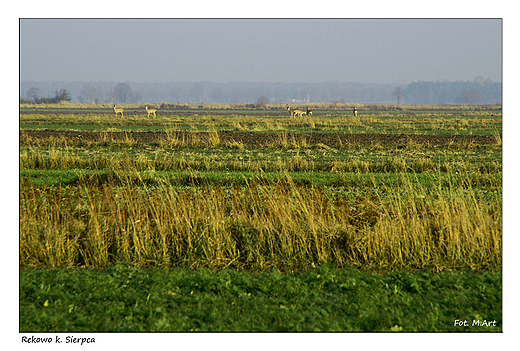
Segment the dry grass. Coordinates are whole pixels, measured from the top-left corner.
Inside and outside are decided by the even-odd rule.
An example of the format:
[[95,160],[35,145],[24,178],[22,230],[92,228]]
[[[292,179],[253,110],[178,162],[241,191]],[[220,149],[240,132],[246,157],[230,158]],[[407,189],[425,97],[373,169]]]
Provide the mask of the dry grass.
[[[172,133],[170,137],[161,141],[158,148],[142,148],[132,139],[107,141],[106,147],[92,149],[88,147],[76,148],[67,146],[67,140],[57,139],[43,148],[36,142],[20,148],[20,169],[86,169],[93,170],[116,169],[131,171],[153,170],[164,171],[202,170],[207,171],[256,171],[260,169],[266,172],[278,172],[282,171],[367,173],[372,172],[411,173],[436,173],[441,172],[482,174],[502,172],[502,167],[497,150],[469,151],[459,148],[441,149],[407,148],[400,152],[389,151],[373,146],[353,150],[345,149],[338,150],[323,144],[310,147],[304,138],[298,140],[280,132],[278,139],[264,152],[255,152],[245,147],[243,143],[235,141],[221,141],[217,133],[213,132],[209,137],[199,138],[195,135],[188,137],[183,134]],[[195,152],[193,148],[203,148],[207,157],[203,157],[199,151]],[[233,159],[247,160],[247,162],[233,163]]]
[[[80,182],[56,186],[36,185],[26,180],[20,181],[20,267],[77,266],[104,267],[121,261],[142,266],[153,265],[264,270],[272,268],[283,270],[299,269],[326,262],[338,265],[386,270],[401,268],[467,268],[500,270],[502,262],[502,188],[498,175],[501,171],[501,118],[481,112],[466,119],[456,118],[450,106],[442,116],[409,118],[413,108],[400,114],[368,114],[378,106],[356,106],[361,113],[356,117],[340,112],[352,104],[330,103],[310,106],[315,112],[312,118],[290,119],[283,106],[268,106],[269,111],[280,109],[280,115],[249,115],[231,113],[221,116],[194,112],[187,118],[172,110],[154,119],[136,116],[114,117],[106,105],[109,115],[37,114],[20,115],[22,124],[43,126],[54,125],[104,126],[112,130],[119,126],[157,127],[167,131],[167,137],[156,145],[139,144],[129,136],[115,141],[108,132],[103,139],[94,141],[59,138],[36,139],[20,133],[20,169],[25,171],[50,170],[77,172]],[[388,148],[381,144],[330,147],[324,144],[312,145],[304,138],[296,139],[291,132],[311,129],[318,131],[397,132],[426,133],[442,131],[493,133],[497,145],[481,148],[471,143],[459,143],[440,148],[411,141],[402,148]],[[335,172],[333,190],[318,186],[295,184],[292,178],[244,178],[240,187],[227,178],[228,172],[254,172],[259,177],[262,172],[302,172],[298,176],[308,177],[308,185]],[[241,141],[221,141],[216,130],[238,130],[276,133],[274,142],[256,149],[245,146]],[[371,173],[403,178],[379,189]],[[208,184],[197,172],[216,172],[214,185]],[[191,183],[170,181],[182,171],[188,173]],[[429,173],[426,184],[411,179],[419,173]],[[196,133],[184,134],[180,130],[205,131],[204,139]]]
[[149,188],[145,186],[136,187],[126,174],[113,170],[107,182],[101,183],[95,177],[68,188],[40,189],[25,180],[20,184],[20,267],[86,266],[103,267],[121,261],[141,265],[167,265],[217,268],[232,267],[240,269],[303,268],[326,262],[343,265],[382,269],[432,267],[436,269],[469,267],[479,269],[500,269],[502,253],[501,244],[501,208],[479,199],[467,186],[432,193],[406,184],[398,189],[381,189],[379,196],[348,198],[329,196],[320,187],[296,185],[289,176],[277,182],[252,181],[245,187],[220,188],[204,186],[190,190],[177,189],[166,185]]

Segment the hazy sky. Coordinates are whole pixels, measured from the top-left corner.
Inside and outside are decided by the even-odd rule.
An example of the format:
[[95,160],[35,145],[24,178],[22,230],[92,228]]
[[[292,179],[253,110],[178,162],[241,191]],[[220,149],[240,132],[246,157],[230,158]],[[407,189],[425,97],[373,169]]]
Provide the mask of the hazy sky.
[[169,82],[198,81],[227,82],[325,82],[329,81],[373,83],[409,83],[413,81],[460,80],[472,80],[478,76],[501,82],[502,40],[501,19],[204,19],[21,19],[20,24],[20,80],[25,81],[64,81]]

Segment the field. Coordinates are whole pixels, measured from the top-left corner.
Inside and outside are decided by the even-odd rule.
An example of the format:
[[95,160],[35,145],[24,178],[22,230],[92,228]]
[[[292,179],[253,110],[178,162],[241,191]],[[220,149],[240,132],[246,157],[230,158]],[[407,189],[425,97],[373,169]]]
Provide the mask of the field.
[[[258,273],[248,273],[226,270],[215,272],[203,269],[193,270],[149,268],[139,269],[123,265],[116,265],[104,270],[61,269],[28,271],[21,276],[20,317],[23,331],[62,332],[145,331],[178,332],[200,331],[207,332],[297,331],[308,332],[374,331],[489,332],[501,331],[501,275],[496,273],[444,273],[398,271],[381,274],[372,274],[353,269],[337,268],[325,265],[311,271],[282,274],[275,270]],[[467,325],[454,326],[457,321],[467,321]]]
[[[110,105],[20,106],[20,229],[21,309],[20,330],[33,331],[193,330],[390,331],[501,331],[502,201],[502,117],[501,106],[406,106],[355,105],[360,113],[354,117],[347,103],[310,104],[314,115],[291,119],[284,105],[183,105],[157,106],[157,117],[148,117],[142,105],[126,105],[124,116],[116,117]],[[160,289],[148,296],[146,309],[139,288],[123,297],[114,307],[87,312],[79,306],[102,297],[95,292],[105,277],[124,285],[125,275],[153,277],[162,276],[184,292],[151,281],[147,290]],[[497,320],[497,325],[489,328],[456,328],[452,319]],[[111,311],[94,327],[85,321],[86,316]],[[71,281],[83,275],[89,289],[76,289]],[[363,294],[373,292],[391,313]],[[437,301],[441,290],[458,302]],[[52,326],[43,324],[42,314],[55,316]],[[75,316],[62,314],[65,304],[77,312]],[[135,304],[133,321],[128,315],[128,303]],[[438,319],[418,319],[434,310]],[[357,304],[350,310],[338,309],[337,304]],[[214,290],[203,284],[215,275]],[[52,297],[46,286],[60,287]],[[334,276],[318,285],[318,277]],[[64,298],[70,288],[79,293]],[[175,313],[184,316],[177,321],[170,319]],[[241,307],[225,309],[232,301]],[[280,315],[280,306],[292,306]],[[352,288],[350,281],[365,282]],[[205,293],[193,300],[198,289]]]

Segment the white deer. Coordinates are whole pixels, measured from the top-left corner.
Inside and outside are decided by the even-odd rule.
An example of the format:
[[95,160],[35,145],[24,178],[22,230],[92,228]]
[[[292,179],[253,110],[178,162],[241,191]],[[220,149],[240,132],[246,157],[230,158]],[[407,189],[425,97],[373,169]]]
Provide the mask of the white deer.
[[298,109],[295,109],[294,111],[294,115],[297,116],[302,117],[305,113],[306,115],[306,112],[302,110]]
[[117,108],[115,104],[114,107],[114,111],[117,117],[118,112],[119,114],[120,112],[121,116],[123,116],[123,113],[124,109],[122,108]]
[[[294,109],[289,106],[287,106],[287,109],[290,113],[291,117],[298,116],[302,117],[304,115],[302,114],[306,114],[306,112],[298,109]],[[309,112],[313,113],[311,111],[307,109],[307,113],[308,115],[308,111]]]
[[149,109],[148,106],[145,106],[145,108],[148,114],[148,117],[150,117],[150,114],[154,114],[152,115],[156,116],[156,109]]
[[292,118],[294,115],[294,109],[293,109],[289,106],[287,104],[287,109],[289,112]]

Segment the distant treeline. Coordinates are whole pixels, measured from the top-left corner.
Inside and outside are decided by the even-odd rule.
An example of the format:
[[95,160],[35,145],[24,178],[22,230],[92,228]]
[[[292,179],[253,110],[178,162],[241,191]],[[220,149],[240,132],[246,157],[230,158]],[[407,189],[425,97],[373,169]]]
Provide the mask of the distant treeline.
[[502,104],[502,84],[489,81],[480,82],[476,81],[472,82],[466,81],[458,81],[454,82],[413,82],[407,85],[403,92],[404,100],[407,104]]
[[314,83],[223,83],[201,82],[159,83],[82,82],[34,82],[26,81],[20,83],[20,100],[44,103],[56,92],[66,91],[72,101],[91,103],[115,102],[124,103],[159,103],[172,104],[177,108],[182,108],[183,103],[292,103],[325,102],[377,103],[389,103],[394,104],[398,102],[406,104],[500,104],[502,100],[502,84],[477,78],[473,81],[440,81],[432,82],[424,81],[401,84],[346,83],[336,82]]

